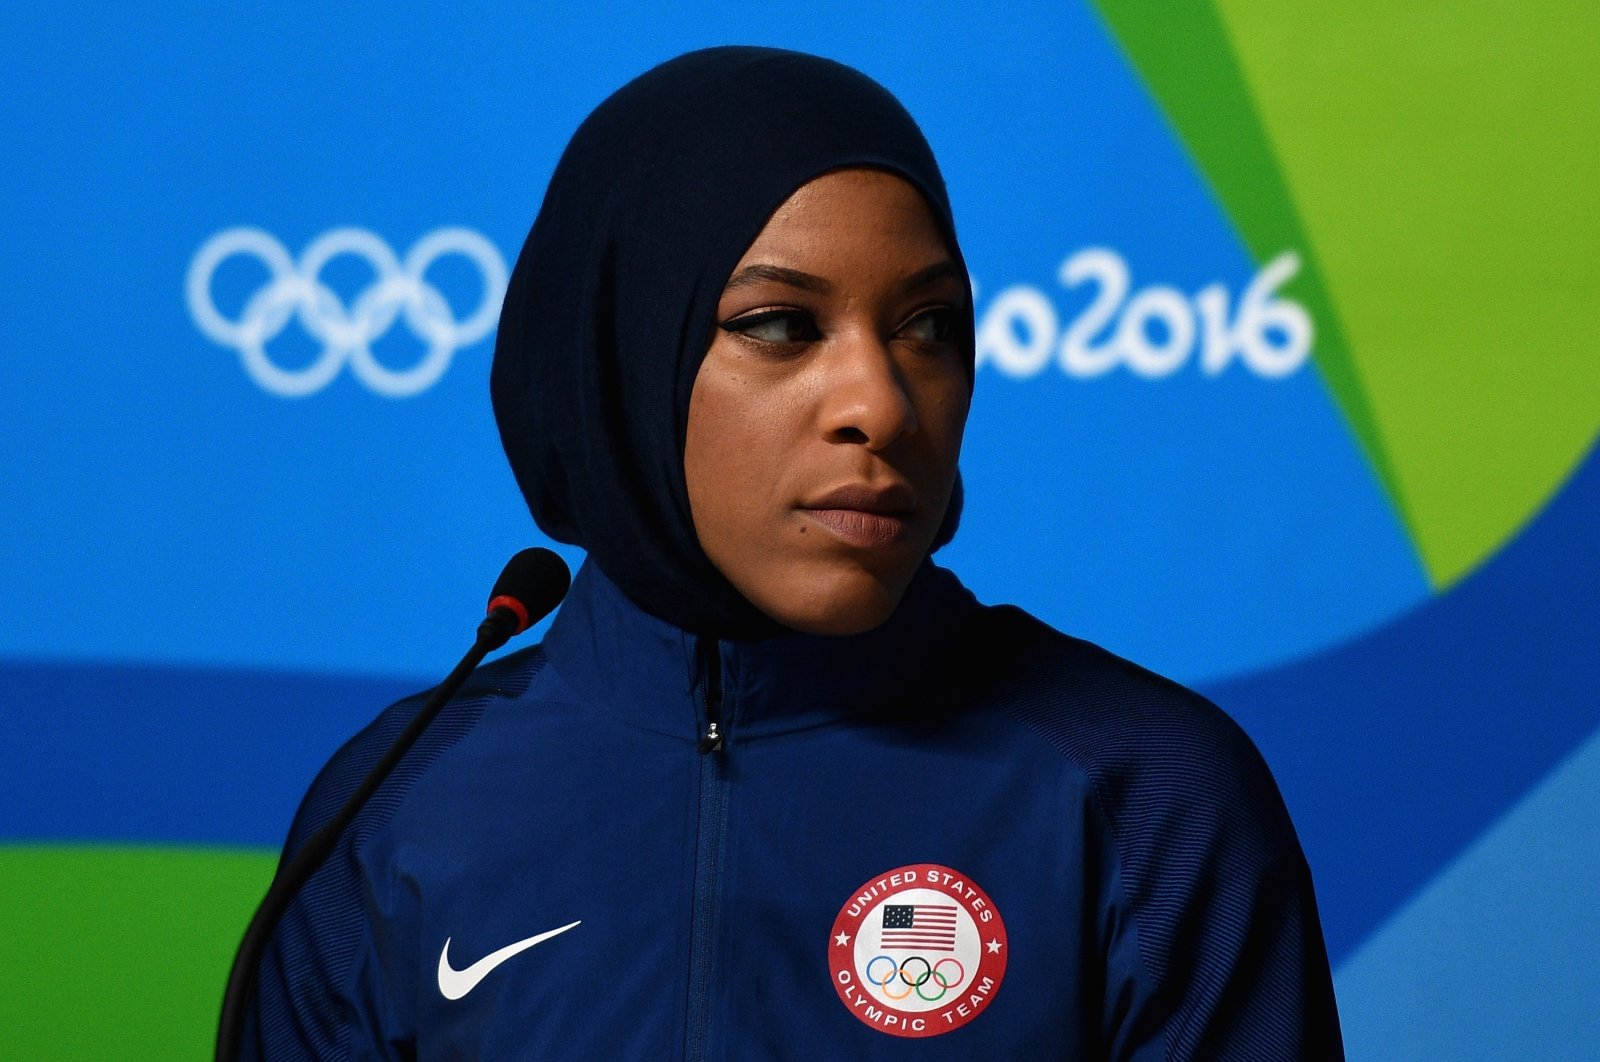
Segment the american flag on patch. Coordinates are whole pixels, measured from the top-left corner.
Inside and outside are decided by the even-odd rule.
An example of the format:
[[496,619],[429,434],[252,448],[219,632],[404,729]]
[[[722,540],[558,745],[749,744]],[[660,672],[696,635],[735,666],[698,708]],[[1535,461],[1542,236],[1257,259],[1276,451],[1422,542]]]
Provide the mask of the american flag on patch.
[[933,951],[955,951],[958,909],[952,905],[887,905],[883,907],[881,946],[887,949]]

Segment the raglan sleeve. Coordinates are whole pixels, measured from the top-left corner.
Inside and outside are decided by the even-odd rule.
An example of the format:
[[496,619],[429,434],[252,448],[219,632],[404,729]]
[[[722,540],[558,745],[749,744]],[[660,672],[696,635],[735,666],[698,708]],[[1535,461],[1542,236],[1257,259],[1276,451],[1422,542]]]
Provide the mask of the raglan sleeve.
[[[245,1012],[240,1058],[248,1061],[386,1059],[408,1057],[412,1031],[398,1001],[407,998],[404,987],[387,983],[397,965],[383,959],[406,932],[402,891],[389,884],[382,870],[382,831],[393,796],[382,787],[342,835],[326,862],[310,877],[282,917],[257,966],[255,987]],[[303,799],[282,854],[285,863],[321,825],[331,819],[416,710],[417,704],[402,700],[347,743],[324,767]]]
[[1308,866],[1276,783],[1249,737],[1215,707],[1191,694],[1192,701],[1155,725],[1120,763],[1103,765],[1095,784],[1114,839],[1114,877],[1105,894],[1104,935],[1107,958],[1105,1029],[1109,1058],[1141,1062],[1339,1060],[1343,1053],[1331,976]]

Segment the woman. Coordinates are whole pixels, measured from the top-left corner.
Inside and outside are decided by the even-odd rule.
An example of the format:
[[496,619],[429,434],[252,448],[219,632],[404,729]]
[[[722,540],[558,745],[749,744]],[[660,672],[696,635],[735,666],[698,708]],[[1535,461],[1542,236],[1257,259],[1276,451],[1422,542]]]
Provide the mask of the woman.
[[[1308,872],[1274,784],[1247,738],[1198,696],[1008,608],[985,608],[927,557],[954,533],[961,501],[956,463],[973,380],[973,306],[941,177],[916,125],[883,89],[850,68],[794,52],[725,47],[679,57],[623,87],[582,124],[559,164],[506,296],[492,380],[496,416],[516,478],[542,530],[590,554],[544,644],[481,669],[374,798],[284,920],[263,966],[250,1037],[263,1057],[1288,1059],[1340,1057],[1338,1026]],[[417,707],[403,701],[343,749],[315,783],[290,837],[291,850],[338,805]]]

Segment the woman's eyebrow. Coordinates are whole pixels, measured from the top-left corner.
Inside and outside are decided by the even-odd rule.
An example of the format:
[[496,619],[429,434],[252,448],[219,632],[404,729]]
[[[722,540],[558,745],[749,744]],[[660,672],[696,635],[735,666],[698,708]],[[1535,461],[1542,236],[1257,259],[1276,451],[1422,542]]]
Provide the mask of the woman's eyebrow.
[[742,287],[766,281],[772,281],[820,294],[828,294],[833,286],[823,278],[797,270],[774,265],[757,263],[746,267],[733,274],[724,286],[724,292],[730,292]]
[[902,283],[902,290],[908,292],[916,290],[946,279],[962,279],[962,271],[952,259],[945,259],[913,274]]
[[[740,270],[731,276],[724,286],[724,292],[731,292],[740,288],[763,282],[775,282],[820,294],[829,294],[832,290],[832,284],[824,278],[795,269],[757,262]],[[913,291],[946,279],[961,279],[961,270],[953,260],[945,259],[912,274],[900,286],[903,291]]]

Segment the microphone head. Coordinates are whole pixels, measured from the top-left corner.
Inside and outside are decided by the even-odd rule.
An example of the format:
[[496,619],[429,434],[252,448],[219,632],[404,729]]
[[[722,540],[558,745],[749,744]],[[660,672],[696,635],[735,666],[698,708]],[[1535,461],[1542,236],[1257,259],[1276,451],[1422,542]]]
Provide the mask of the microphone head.
[[570,586],[571,576],[567,564],[553,551],[539,546],[522,550],[511,558],[494,584],[488,605],[489,614],[502,607],[515,615],[519,624],[510,634],[519,634],[551,612],[562,601]]

